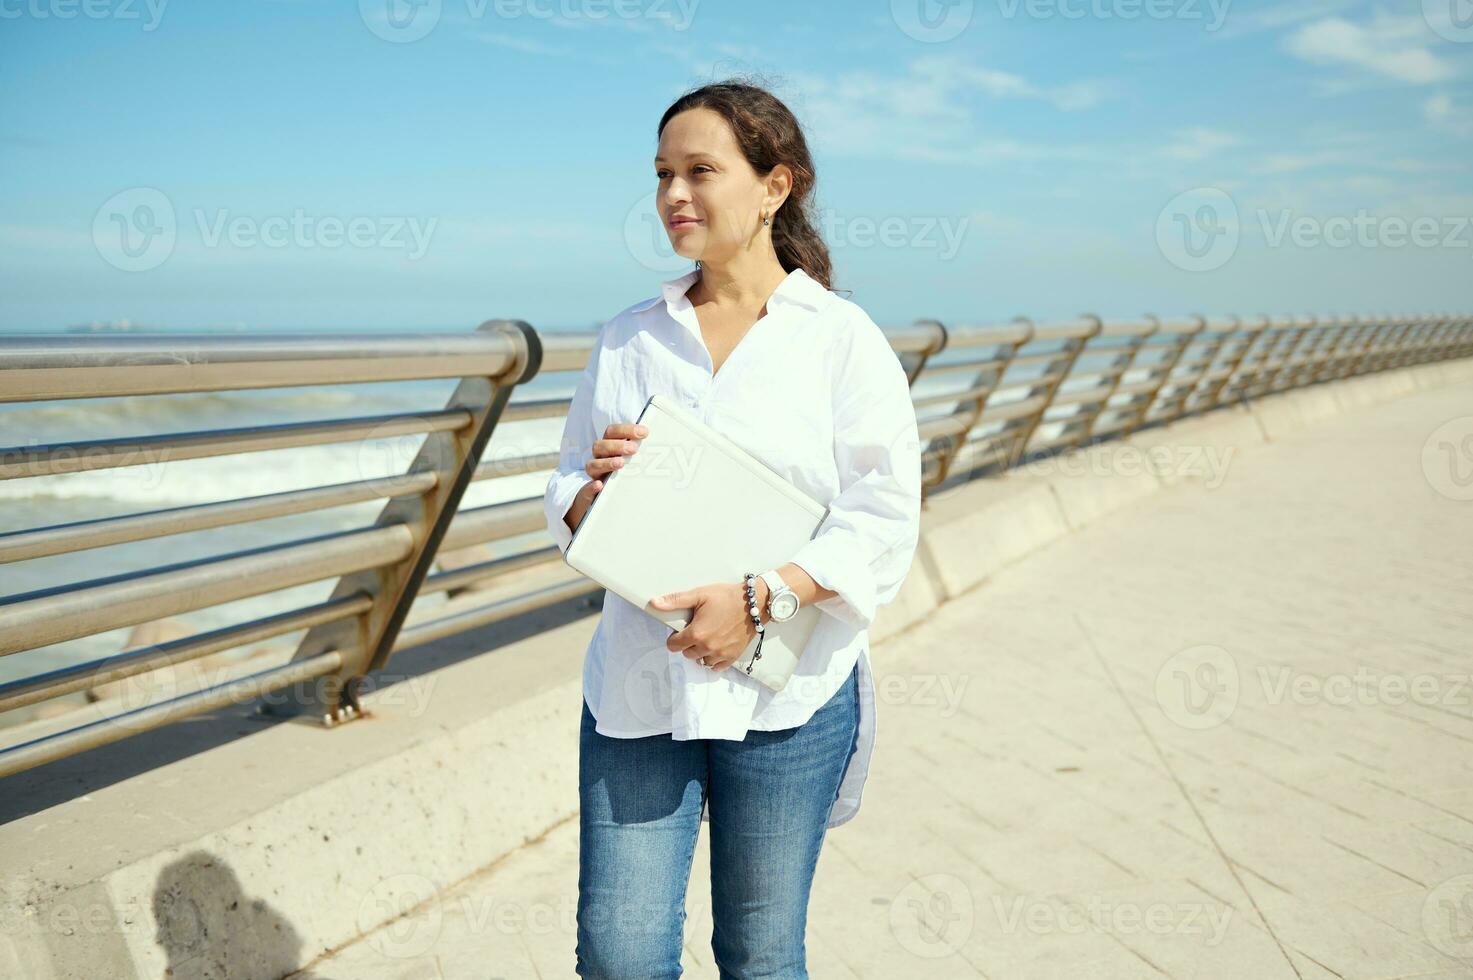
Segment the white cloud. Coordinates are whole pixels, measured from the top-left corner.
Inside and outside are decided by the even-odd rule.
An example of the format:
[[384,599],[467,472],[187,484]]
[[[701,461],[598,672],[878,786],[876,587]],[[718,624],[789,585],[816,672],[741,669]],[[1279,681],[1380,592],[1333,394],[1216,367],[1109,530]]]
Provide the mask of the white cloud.
[[1458,105],[1446,92],[1439,92],[1428,99],[1423,106],[1424,116],[1432,126],[1455,135],[1465,137],[1473,133],[1473,118],[1465,107]]
[[1199,161],[1216,155],[1218,151],[1237,145],[1241,142],[1235,135],[1204,127],[1195,127],[1176,133],[1176,141],[1164,148],[1162,152],[1168,158],[1187,161]]
[[1423,174],[1452,168],[1446,165],[1440,166],[1410,157],[1385,157],[1379,146],[1372,146],[1344,149],[1321,149],[1264,155],[1249,171],[1253,176],[1274,176],[1326,168],[1370,168],[1397,174]]
[[817,141],[825,147],[861,155],[960,164],[1040,159],[1106,160],[1104,152],[1089,147],[1024,143],[994,132],[985,133],[978,109],[988,101],[1041,101],[1065,112],[1085,110],[1114,95],[1115,85],[1104,81],[1077,81],[1052,86],[1038,84],[1020,75],[982,66],[955,56],[927,56],[912,61],[902,75],[888,75],[866,71],[823,74],[789,71],[793,94],[784,98],[813,130]]
[[1413,84],[1428,84],[1448,80],[1456,75],[1455,68],[1429,50],[1427,25],[1421,18],[1379,15],[1369,22],[1357,23],[1338,17],[1326,18],[1304,25],[1286,39],[1285,45],[1291,54],[1312,64],[1334,66],[1348,66],[1398,81]]
[[1224,23],[1223,29],[1215,33],[1214,37],[1221,39],[1230,39],[1284,28],[1310,20],[1316,20],[1337,14],[1353,5],[1354,0],[1292,0],[1265,9],[1246,11],[1234,10]]
[[496,32],[470,32],[469,37],[474,40],[534,55],[563,57],[571,54],[570,50],[564,47],[547,44],[527,38]]
[[928,85],[947,98],[959,98],[972,91],[996,99],[1024,99],[1046,101],[1062,111],[1077,111],[1091,108],[1110,97],[1116,88],[1113,84],[1096,80],[1078,81],[1056,86],[1038,85],[1016,74],[978,66],[969,61],[947,56],[933,56],[919,59],[912,63],[911,70],[925,79]]

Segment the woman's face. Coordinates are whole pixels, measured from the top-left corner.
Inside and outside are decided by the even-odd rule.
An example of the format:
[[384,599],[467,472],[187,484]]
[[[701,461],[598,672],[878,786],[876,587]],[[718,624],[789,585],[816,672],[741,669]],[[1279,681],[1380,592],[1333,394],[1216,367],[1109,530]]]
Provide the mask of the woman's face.
[[762,210],[772,219],[787,190],[787,168],[779,164],[765,179],[756,173],[741,152],[725,119],[713,110],[699,108],[682,111],[668,121],[661,135],[654,166],[658,180],[657,207],[675,253],[688,259],[719,263],[752,244],[760,227]]

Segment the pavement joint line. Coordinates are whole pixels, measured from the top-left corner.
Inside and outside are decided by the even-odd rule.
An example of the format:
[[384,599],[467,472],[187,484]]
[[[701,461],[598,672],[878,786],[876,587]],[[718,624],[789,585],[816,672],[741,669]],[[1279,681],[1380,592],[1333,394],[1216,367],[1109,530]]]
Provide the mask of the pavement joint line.
[[1138,711],[1120,686],[1113,671],[1075,609],[1071,611],[1071,616],[1108,678],[1115,691],[1152,747],[1161,765],[1192,812],[1197,822],[1209,839],[1214,849],[1249,901],[1256,915],[1288,964],[1298,980],[1305,979],[1284,944],[1238,873],[1233,861],[1228,857],[1197,805]]

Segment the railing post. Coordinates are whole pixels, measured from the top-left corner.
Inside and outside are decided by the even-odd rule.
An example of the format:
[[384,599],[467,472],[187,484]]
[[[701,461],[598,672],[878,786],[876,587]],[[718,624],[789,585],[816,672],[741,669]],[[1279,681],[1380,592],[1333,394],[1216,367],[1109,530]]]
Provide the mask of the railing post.
[[1026,338],[1008,346],[1007,355],[1000,367],[991,364],[979,369],[972,381],[965,386],[969,390],[979,387],[984,376],[990,370],[995,372],[995,381],[987,393],[970,399],[970,408],[954,414],[966,416],[965,427],[957,436],[949,437],[952,441],[949,450],[943,453],[939,460],[936,486],[944,483],[949,477],[953,466],[962,448],[966,446],[972,432],[980,422],[988,399],[1003,377],[1020,347],[1026,342]]
[[390,498],[373,526],[401,525],[409,529],[414,543],[409,555],[400,563],[344,576],[337,582],[329,601],[351,594],[366,594],[374,603],[360,616],[311,628],[302,639],[292,660],[308,659],[331,649],[340,651],[344,665],[336,672],[291,689],[294,701],[279,707],[268,702],[261,707],[261,714],[297,716],[328,726],[360,716],[358,686],[364,676],[385,666],[403,623],[513,391],[536,374],[542,362],[542,346],[534,328],[520,320],[494,320],[481,324],[479,331],[500,333],[511,341],[518,354],[513,367],[501,377],[464,377],[446,404],[447,409],[461,409],[470,413],[470,424],[460,430],[429,433],[406,472],[434,471],[439,479],[424,494]]
[[[1235,356],[1230,357],[1223,375],[1216,383],[1208,386],[1205,401],[1199,408],[1210,410],[1218,407],[1226,401],[1231,401],[1231,390],[1234,383],[1239,377],[1248,354],[1258,343],[1260,339],[1268,328],[1269,320],[1267,316],[1260,316],[1261,322],[1255,326],[1246,326],[1240,321],[1233,334],[1241,330],[1248,332]],[[1229,397],[1224,399],[1223,392],[1228,392]]]
[[1352,377],[1366,372],[1368,359],[1378,340],[1388,328],[1389,324],[1385,317],[1367,321],[1365,332],[1358,345],[1356,352],[1346,366],[1343,377]]
[[[1007,468],[1013,467],[1026,455],[1028,443],[1049,409],[1059,388],[1069,376],[1080,354],[1091,339],[1101,332],[1103,324],[1100,318],[1093,314],[1082,314],[1080,318],[1092,321],[1092,330],[1081,338],[1070,338],[1065,341],[1065,357],[1060,371],[1043,389],[1044,401],[1020,429],[1018,437],[1010,444],[1007,455]],[[1032,321],[1019,316],[1015,322],[1025,322],[1032,329]],[[1035,397],[1035,391],[1031,386],[1025,398]]]
[[907,372],[908,384],[913,388],[915,383],[932,357],[946,349],[949,338],[948,331],[941,321],[933,319],[921,319],[914,322],[914,326],[928,329],[937,335],[937,343],[928,346],[917,356],[915,367]]
[[1267,389],[1269,393],[1290,389],[1298,386],[1296,382],[1300,371],[1300,365],[1296,359],[1312,348],[1312,343],[1306,346],[1306,342],[1317,339],[1318,316],[1310,315],[1307,323],[1302,326],[1293,338],[1285,352],[1283,362],[1271,378]]
[[1131,335],[1131,341],[1128,349],[1124,354],[1124,363],[1120,365],[1107,391],[1087,416],[1083,428],[1076,438],[1070,444],[1070,448],[1085,445],[1092,436],[1094,427],[1099,417],[1103,414],[1126,374],[1130,371],[1146,339],[1154,335],[1159,328],[1159,319],[1148,313],[1144,318],[1150,322],[1150,326],[1144,333]]
[[[1181,339],[1175,344],[1169,359],[1165,361],[1160,380],[1147,394],[1140,408],[1118,433],[1120,438],[1126,438],[1148,419],[1151,410],[1156,404],[1161,392],[1192,341],[1206,327],[1206,317],[1197,314],[1197,322],[1192,329],[1177,332]],[[1178,417],[1185,406],[1185,399],[1181,399],[1181,408],[1172,418]],[[1159,324],[1159,319],[1151,314],[1150,318]]]
[[1372,348],[1368,352],[1362,367],[1363,374],[1377,372],[1388,366],[1400,340],[1407,330],[1406,321],[1389,317],[1383,321],[1383,328],[1374,339]]
[[1322,329],[1334,332],[1327,344],[1323,345],[1323,353],[1318,364],[1310,371],[1307,383],[1313,384],[1335,377],[1337,359],[1341,357],[1341,350],[1345,343],[1352,335],[1352,326],[1345,319],[1335,315],[1330,318],[1332,322],[1325,325]]

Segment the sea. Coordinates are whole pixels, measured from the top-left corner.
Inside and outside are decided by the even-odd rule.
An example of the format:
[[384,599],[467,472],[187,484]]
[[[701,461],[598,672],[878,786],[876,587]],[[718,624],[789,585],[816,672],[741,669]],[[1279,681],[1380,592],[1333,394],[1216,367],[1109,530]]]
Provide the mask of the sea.
[[[0,481],[0,534],[405,473],[423,441],[423,434],[171,462],[143,456],[137,466]],[[460,380],[449,379],[0,404],[0,452],[121,438],[443,409]],[[385,504],[380,500],[360,504],[0,565],[0,603],[97,580],[371,525]],[[132,626],[0,658],[0,683],[115,654],[125,648]],[[335,582],[328,580],[171,617],[195,630],[214,629],[327,599]],[[564,423],[562,417],[499,424],[482,459],[502,459],[557,450]],[[488,479],[471,484],[461,502],[467,508],[542,496],[548,479],[546,472]],[[516,390],[513,401],[571,396],[577,374],[559,371],[537,377]],[[519,551],[548,543],[544,533],[501,542],[492,554]],[[0,725],[15,722],[20,712],[0,713]],[[15,334],[0,336],[0,347]]]

